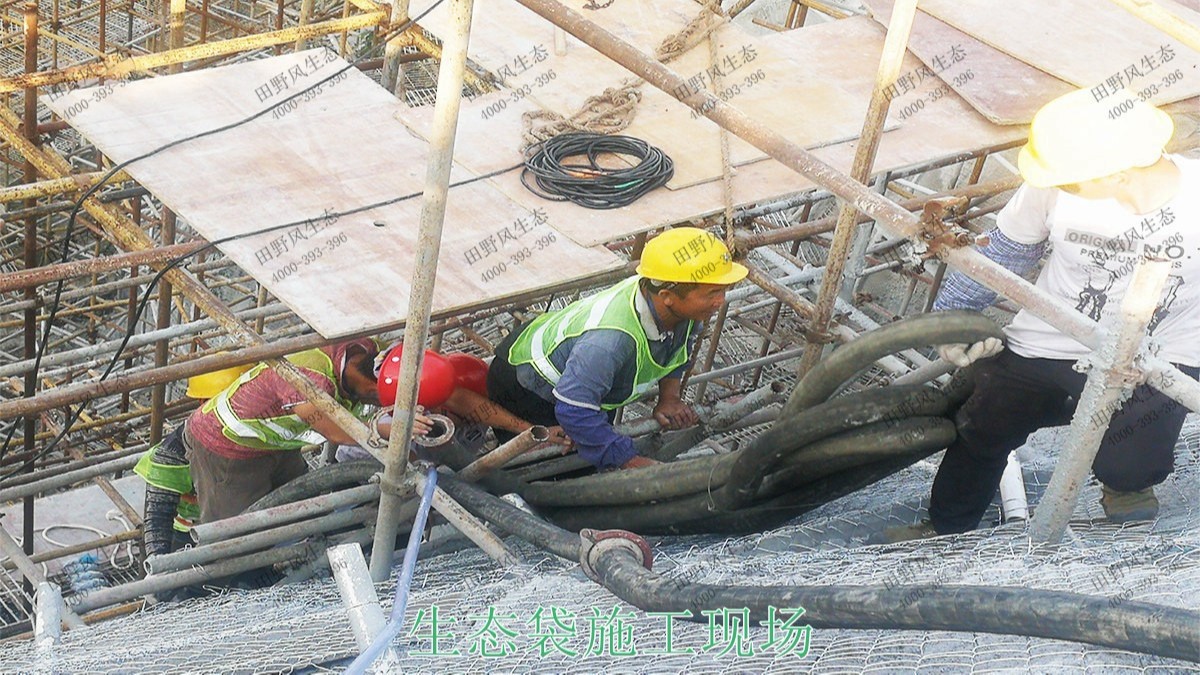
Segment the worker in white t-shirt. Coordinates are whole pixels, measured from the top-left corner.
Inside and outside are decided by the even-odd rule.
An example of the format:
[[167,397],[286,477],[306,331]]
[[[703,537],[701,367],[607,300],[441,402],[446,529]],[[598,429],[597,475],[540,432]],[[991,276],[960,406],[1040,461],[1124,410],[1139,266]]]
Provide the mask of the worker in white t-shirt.
[[[1200,362],[1200,220],[1200,161],[1162,152],[1174,130],[1170,116],[1125,92],[1097,101],[1090,90],[1080,90],[1047,103],[1033,119],[1030,138],[1017,159],[1024,184],[998,216],[982,254],[1020,275],[1033,270],[1051,244],[1036,286],[1094,319],[1119,307],[1140,255],[1148,248],[1171,260],[1172,268],[1163,297],[1148,329],[1163,356],[1195,379]],[[932,486],[928,522],[886,530],[883,539],[890,542],[974,530],[994,497],[1008,457],[1035,429],[1068,423],[1087,377],[1073,366],[1091,350],[1023,309],[1006,329],[1007,349],[995,338],[971,345],[939,346],[942,357],[963,368],[974,361],[975,390],[957,415],[959,439],[947,449]],[[1140,385],[1112,418],[1091,469],[1102,486],[1101,503],[1110,522],[1153,520],[1159,509],[1153,488],[1173,471],[1174,448],[1187,409],[1148,385]],[[948,275],[934,305],[935,310],[984,309],[997,294],[958,272]]]

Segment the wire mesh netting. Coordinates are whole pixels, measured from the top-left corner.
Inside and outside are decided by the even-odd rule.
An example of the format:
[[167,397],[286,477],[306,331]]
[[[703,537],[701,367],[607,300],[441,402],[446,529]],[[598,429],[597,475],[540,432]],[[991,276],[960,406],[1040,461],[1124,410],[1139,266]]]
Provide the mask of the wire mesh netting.
[[[1200,672],[1200,666],[1157,657],[1061,641],[999,635],[940,632],[813,629],[789,646],[769,639],[768,628],[740,624],[734,607],[731,622],[694,622],[641,612],[586,579],[577,565],[543,553],[527,543],[508,540],[526,562],[506,571],[472,548],[424,559],[418,564],[403,632],[396,642],[404,672],[611,672],[618,673],[716,672],[917,673],[969,672],[1164,673]],[[926,460],[865,490],[824,506],[783,528],[742,538],[692,537],[655,541],[655,570],[670,578],[731,585],[989,585],[1076,592],[1109,599],[1113,606],[1130,599],[1192,609],[1200,607],[1200,418],[1193,415],[1185,427],[1177,453],[1177,472],[1157,489],[1163,511],[1154,523],[1118,526],[1103,522],[1095,483],[1086,486],[1062,546],[1034,547],[1019,522],[963,535],[888,546],[865,546],[865,538],[887,526],[916,521],[936,465]],[[6,672],[318,672],[342,668],[358,651],[333,581],[326,576],[298,585],[242,592],[154,607],[135,615],[65,634],[60,645],[41,653],[30,641],[0,645],[0,662]],[[1039,431],[1019,452],[1031,504],[1044,492],[1064,428]],[[391,588],[378,586],[384,608],[391,607]],[[994,508],[983,524],[999,518]]]

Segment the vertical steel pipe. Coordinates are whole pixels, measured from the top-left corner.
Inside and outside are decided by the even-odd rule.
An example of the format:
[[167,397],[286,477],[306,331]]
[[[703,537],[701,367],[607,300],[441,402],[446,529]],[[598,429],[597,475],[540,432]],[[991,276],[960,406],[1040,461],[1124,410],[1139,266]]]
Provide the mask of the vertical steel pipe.
[[1160,298],[1172,264],[1166,260],[1143,260],[1135,270],[1118,313],[1108,315],[1106,323],[1118,325],[1096,351],[1085,360],[1089,367],[1087,381],[1082,392],[1065,442],[1050,482],[1030,524],[1030,535],[1034,541],[1057,543],[1063,536],[1083,483],[1087,479],[1100,444],[1107,432],[1112,415],[1129,396],[1137,383],[1130,376],[1133,359],[1140,346],[1148,324]]
[[[385,50],[381,84],[382,87],[398,96],[403,95],[403,78],[401,58],[401,50],[409,44],[406,30],[388,40],[385,46]],[[409,19],[409,0],[393,0],[391,14],[391,26],[398,26]]]
[[399,510],[403,500],[398,487],[407,470],[407,451],[412,433],[418,386],[418,376],[429,331],[429,322],[449,184],[473,8],[473,0],[451,0],[452,28],[446,37],[441,59],[418,239],[404,340],[410,348],[404,350],[390,441],[384,459],[385,468],[379,513],[370,568],[373,580],[380,581],[387,578],[392,564],[393,542],[397,532]]
[[[851,178],[860,183],[866,183],[871,174],[890,103],[889,91],[899,75],[906,49],[911,26],[916,10],[917,0],[898,0],[894,4],[882,52],[876,81],[851,169]],[[826,274],[819,292],[810,329],[812,337],[798,367],[798,375],[802,378],[819,360],[825,344],[812,338],[826,333],[834,307],[835,301],[843,285],[842,277],[851,241],[857,228],[858,214],[853,204],[842,202],[826,262]]]
[[[24,8],[25,54],[25,72],[34,74],[38,68],[38,6],[36,2],[28,2]],[[29,87],[24,90],[24,111],[23,120],[26,139],[36,147],[41,146],[37,130],[37,87]],[[29,271],[37,267],[37,218],[32,216],[25,220],[24,229],[23,256],[24,268]],[[35,358],[37,351],[37,308],[32,308],[24,310],[24,355],[26,359]],[[23,538],[25,554],[33,554],[35,524],[35,506],[33,496],[25,497],[23,505]],[[34,472],[33,452],[35,444],[37,416],[26,415],[22,423],[24,452],[31,458],[25,466],[25,473]],[[24,397],[31,398],[37,394],[37,373],[32,369],[24,378]],[[32,162],[27,157],[24,168],[24,183],[34,183],[37,179],[37,172]],[[31,578],[24,583],[25,593],[32,596],[35,590]],[[35,289],[26,289],[24,296],[27,300],[36,300],[37,296]],[[30,199],[26,203],[29,208],[36,206],[36,199]]]

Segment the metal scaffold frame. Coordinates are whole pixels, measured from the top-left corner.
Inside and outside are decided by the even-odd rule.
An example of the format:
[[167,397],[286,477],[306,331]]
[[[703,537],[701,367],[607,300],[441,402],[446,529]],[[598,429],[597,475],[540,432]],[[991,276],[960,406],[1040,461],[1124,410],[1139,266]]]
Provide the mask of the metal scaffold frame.
[[[0,435],[14,433],[12,447],[0,460],[0,501],[25,500],[24,552],[32,555],[36,495],[86,482],[97,483],[136,526],[138,512],[108,485],[108,477],[131,468],[144,447],[195,406],[173,383],[214,369],[266,360],[357,438],[365,438],[366,429],[279,359],[286,354],[328,344],[245,272],[219,254],[198,252],[204,242],[142,187],[120,172],[85,201],[66,252],[67,212],[105,174],[106,158],[38,103],[38,95],[60,86],[197,69],[304,46],[308,40],[334,37],[344,57],[387,36],[385,56],[358,64],[364,70],[380,70],[391,91],[404,87],[402,63],[434,58],[443,64],[422,224],[423,256],[418,259],[410,320],[383,328],[410,341],[452,344],[483,354],[531,308],[540,310],[629,274],[629,268],[604,277],[476,306],[455,316],[430,316],[428,297],[436,272],[441,215],[448,183],[457,110],[445,96],[481,80],[465,64],[471,1],[452,0],[465,28],[447,52],[417,30],[390,35],[407,17],[407,2],[388,7],[366,0],[323,3],[312,0],[91,3],[27,3],[20,18],[4,9],[0,54],[25,53],[0,81],[4,219],[0,240]],[[876,176],[872,166],[888,103],[885,93],[897,76],[916,2],[897,2],[851,176],[845,176],[708,92],[680,96],[683,81],[667,67],[554,0],[516,1],[815,183],[821,188],[735,211],[734,248],[751,268],[751,285],[732,292],[722,328],[709,337],[707,372],[692,374],[687,385],[692,394],[710,401],[758,389],[768,369],[799,360],[793,375],[814,366],[827,343],[848,341],[872,326],[929,306],[948,264],[1003,294],[1014,307],[1023,307],[1087,345],[1097,347],[1105,337],[1095,324],[965,246],[964,229],[977,232],[1019,182],[1015,177],[981,182],[989,158],[1012,147],[993,147]],[[396,522],[415,485],[405,458],[412,417],[403,413],[387,454],[376,542],[395,540]],[[181,255],[191,258],[167,274],[145,317],[135,317],[136,300],[155,272]],[[413,408],[421,350],[407,350],[397,410]],[[876,274],[899,278],[905,289],[889,308],[862,292]],[[712,358],[731,333],[754,344],[752,357],[717,368]],[[33,369],[38,343],[58,283],[63,284],[53,333],[35,378]],[[1195,411],[1200,403],[1200,385],[1176,376],[1163,391]],[[61,411],[82,404],[86,412],[54,454],[42,451],[61,430]],[[126,332],[134,336],[122,354],[123,370],[100,382],[96,376]],[[391,546],[375,546],[371,574],[382,579],[391,568]],[[929,363],[917,353],[886,365],[892,378]],[[118,541],[110,537],[31,558],[36,563]],[[803,2],[789,11],[786,28],[798,28],[817,3]],[[898,250],[903,247],[937,260],[932,275]],[[645,236],[610,243],[612,249],[636,257]],[[956,168],[949,185],[930,190],[921,180]],[[1158,383],[1173,367],[1149,358],[1143,364]]]

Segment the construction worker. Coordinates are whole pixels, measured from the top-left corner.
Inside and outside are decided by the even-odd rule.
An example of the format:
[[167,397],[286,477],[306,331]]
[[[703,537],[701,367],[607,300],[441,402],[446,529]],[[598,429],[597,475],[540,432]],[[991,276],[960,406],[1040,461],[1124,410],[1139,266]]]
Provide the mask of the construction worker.
[[[1034,269],[1049,242],[1054,245],[1035,283],[1042,291],[1078,307],[1118,307],[1142,253],[1153,253],[1172,260],[1172,280],[1150,335],[1161,348],[1160,354],[1195,379],[1200,361],[1200,228],[1200,161],[1163,153],[1174,129],[1170,116],[1125,92],[1098,98],[1084,89],[1053,100],[1038,112],[1017,162],[1025,183],[1000,213],[982,254],[1021,275]],[[958,414],[959,439],[947,449],[932,486],[928,522],[885,530],[883,540],[894,541],[974,530],[994,497],[1008,457],[1037,428],[1068,423],[1087,376],[1073,368],[1090,350],[1023,309],[1005,330],[1008,350],[995,338],[972,345],[942,345],[940,355],[959,366],[974,364],[975,390]],[[1091,469],[1102,486],[1101,506],[1109,520],[1117,523],[1153,519],[1159,510],[1153,487],[1173,472],[1173,452],[1187,410],[1152,387],[1153,382],[1141,385],[1112,417]],[[960,273],[948,274],[933,309],[983,309],[994,300],[996,294]],[[1096,268],[1107,270],[1103,283],[1095,283]]]
[[[486,398],[486,382],[487,364],[480,358],[463,353],[440,354],[426,349],[420,372],[417,403],[421,409],[449,416],[455,427],[453,437],[444,444],[429,449],[441,459],[451,444],[458,446],[455,458],[472,457],[484,452],[487,427],[516,436],[534,425]],[[380,403],[388,409],[394,404],[397,393],[403,344],[397,343],[391,346],[376,359],[374,369]],[[336,458],[339,462],[369,457],[367,451],[356,445],[343,445],[338,448]],[[569,447],[570,441],[559,426],[548,427],[549,442]]]
[[646,244],[637,271],[637,275],[604,291],[575,302],[561,310],[548,313],[513,331],[497,348],[486,379],[489,398],[516,414],[537,424],[560,424],[581,456],[599,468],[633,468],[654,464],[654,460],[638,455],[631,439],[616,432],[611,423],[616,409],[638,399],[657,382],[660,394],[653,415],[667,429],[677,429],[696,424],[700,418],[680,397],[682,374],[689,366],[703,324],[724,304],[726,288],[747,276],[746,267],[732,261],[727,247],[716,237],[703,229],[684,227],[666,231]]
[[[147,482],[144,508],[143,539],[145,556],[164,554],[191,544],[188,534],[200,515],[200,511],[182,441],[182,425],[151,447],[139,460],[133,471]],[[186,396],[202,400],[210,399],[252,367],[246,364],[189,377]]]
[[[325,441],[354,444],[354,440],[265,364],[258,364],[194,412],[182,427],[182,436],[199,504],[201,523],[235,516],[263,496],[308,470],[298,449]],[[319,388],[369,426],[375,442],[382,446],[390,431],[390,422],[380,421],[382,411],[367,419],[364,406],[379,403],[373,362],[379,348],[369,338],[318,348],[286,356]],[[429,418],[417,414],[413,433],[426,434],[431,427]]]

